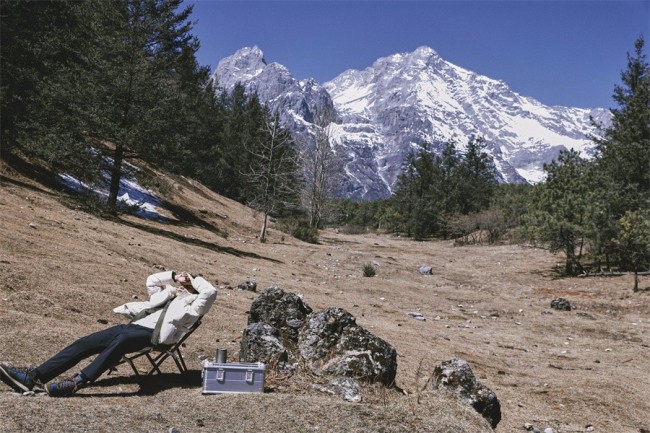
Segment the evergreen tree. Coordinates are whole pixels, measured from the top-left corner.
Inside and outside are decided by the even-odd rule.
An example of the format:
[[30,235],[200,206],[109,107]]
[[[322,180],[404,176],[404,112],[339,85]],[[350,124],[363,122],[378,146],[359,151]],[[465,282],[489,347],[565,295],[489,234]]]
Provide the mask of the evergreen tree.
[[[648,224],[642,221],[650,215],[650,66],[643,51],[645,43],[642,37],[635,42],[635,55],[628,54],[627,67],[621,74],[622,85],[615,85],[613,97],[619,108],[610,110],[613,116],[612,125],[604,131],[604,138],[596,140],[598,153],[595,164],[597,174],[595,187],[598,192],[594,201],[593,226],[593,237],[598,248],[597,252],[604,256],[608,266],[612,256],[617,257],[621,270],[632,270],[637,274],[639,270],[649,268],[648,259],[647,240],[650,236]],[[635,279],[635,290],[638,286],[638,279]]]
[[583,270],[580,261],[583,251],[586,228],[586,219],[590,202],[588,171],[589,163],[578,155],[577,151],[561,151],[558,160],[544,166],[547,176],[546,182],[537,186],[532,203],[533,208],[527,215],[525,224],[530,237],[544,243],[548,243],[552,252],[561,251],[565,253],[565,271],[567,275],[575,275]]
[[444,201],[444,196],[440,194],[443,189],[443,172],[441,159],[428,150],[428,146],[422,146],[417,153],[410,152],[403,163],[402,172],[398,177],[392,200],[399,215],[399,224],[397,228],[408,236],[417,239],[422,239],[437,233],[439,229],[439,222],[442,210],[441,205]]
[[243,149],[252,149],[256,146],[255,137],[258,131],[263,130],[264,117],[262,108],[256,95],[247,95],[244,87],[241,83],[237,83],[229,95],[224,94],[222,98],[225,103],[225,116],[218,148],[214,148],[216,161],[213,169],[216,180],[215,189],[226,196],[241,202],[245,202],[247,186],[245,177],[250,165],[248,160],[250,153]]
[[105,37],[98,39],[98,55],[91,70],[87,71],[97,92],[95,101],[98,115],[89,122],[98,138],[111,141],[115,146],[112,162],[108,204],[114,206],[117,197],[125,152],[130,151],[135,155],[154,162],[179,161],[176,157],[187,141],[186,117],[178,115],[189,100],[184,92],[183,80],[192,79],[198,73],[194,54],[198,48],[198,41],[190,34],[191,24],[188,20],[192,10],[190,6],[177,13],[182,0],[123,0],[107,2],[92,2],[94,12],[98,12],[102,15],[98,22]]
[[615,212],[620,219],[627,210],[634,211],[643,208],[650,209],[650,67],[643,52],[644,44],[643,38],[639,38],[635,43],[635,56],[628,55],[627,69],[621,73],[622,85],[615,85],[613,98],[619,107],[611,110],[613,118],[611,127],[605,130],[604,138],[596,140],[597,144],[599,169],[604,172],[609,183],[607,187],[617,192],[609,197],[615,200],[613,204]]
[[88,24],[84,19],[84,5],[76,2],[19,1],[1,1],[0,8],[1,23],[0,28],[2,42],[0,49],[2,66],[0,121],[3,151],[17,150],[43,161],[58,171],[71,171],[83,180],[89,181],[97,177],[99,156],[88,151],[83,132],[82,114],[84,81],[76,71],[86,62],[91,40],[83,28]]
[[[21,49],[8,52],[9,64],[28,67],[10,67],[7,73],[13,77],[2,91],[11,100],[17,95],[27,102],[8,123],[6,132],[16,137],[20,147],[44,159],[58,171],[66,171],[85,180],[101,181],[100,174],[108,168],[110,172],[108,205],[115,206],[125,157],[134,156],[168,167],[183,166],[183,159],[193,157],[185,150],[192,136],[189,126],[196,107],[196,96],[202,92],[207,76],[207,69],[198,67],[194,54],[198,48],[198,41],[191,35],[190,6],[177,13],[181,0],[92,0],[84,2],[30,2],[38,23],[48,23],[48,13],[55,19],[42,28],[28,26],[35,33],[23,32],[27,38]],[[22,4],[10,4],[10,16],[16,20],[8,29],[14,30],[29,17]],[[30,80],[26,75],[33,70],[39,71],[38,78]],[[34,85],[21,90],[20,79]],[[25,61],[15,53],[23,53],[30,61]],[[106,161],[110,167],[101,166]]]
[[417,157],[414,151],[410,151],[407,155],[402,163],[402,167],[401,172],[397,179],[395,190],[391,199],[397,212],[397,217],[392,219],[390,227],[395,233],[405,233],[407,237],[412,237],[412,226],[411,222],[416,204],[416,198],[417,180],[418,174],[416,168]]
[[458,172],[459,195],[458,200],[459,202],[458,209],[461,214],[476,213],[488,208],[497,183],[496,178],[496,170],[490,156],[484,152],[485,146],[485,141],[481,138],[471,138],[468,143],[467,150],[460,164]]
[[622,254],[626,259],[629,268],[633,271],[635,276],[633,289],[635,292],[639,290],[639,271],[646,269],[650,266],[650,210],[646,209],[641,211],[629,211],[620,219],[621,227],[621,234],[620,239]]

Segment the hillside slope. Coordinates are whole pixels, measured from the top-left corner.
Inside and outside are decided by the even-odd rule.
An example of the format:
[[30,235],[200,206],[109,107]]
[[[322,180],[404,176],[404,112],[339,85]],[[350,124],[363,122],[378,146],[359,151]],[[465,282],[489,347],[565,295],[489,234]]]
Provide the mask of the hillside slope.
[[[110,310],[133,297],[145,298],[144,278],[163,268],[201,273],[220,289],[216,305],[183,351],[194,376],[190,386],[180,380],[171,361],[160,377],[137,382],[125,366],[69,399],[18,396],[4,387],[0,393],[0,424],[5,432],[166,431],[173,426],[184,432],[308,432],[492,432],[486,421],[450,394],[439,391],[420,392],[437,363],[454,357],[466,359],[481,381],[497,393],[504,416],[496,432],[520,431],[527,421],[542,429],[552,426],[558,432],[584,431],[588,423],[601,432],[638,432],[650,429],[647,419],[650,397],[649,292],[631,293],[632,278],[557,279],[552,270],[557,259],[543,250],[513,246],[455,247],[448,241],[422,243],[383,235],[346,235],[324,230],[320,245],[303,244],[271,227],[267,244],[257,243],[258,221],[251,209],[217,195],[194,181],[160,174],[165,183],[166,223],[125,216],[115,220],[101,219],[74,207],[63,195],[3,164],[0,194],[2,221],[0,236],[0,324],[3,330],[0,361],[35,364],[83,334],[123,321]],[[399,362],[397,383],[406,393],[368,389],[361,404],[346,403],[338,398],[310,391],[307,376],[290,381],[271,375],[264,395],[204,396],[200,394],[200,357],[213,356],[215,348],[227,348],[231,362],[237,359],[239,343],[254,293],[226,288],[248,280],[257,282],[258,291],[273,285],[298,294],[315,310],[331,306],[346,308],[360,324],[396,347]],[[568,298],[575,307],[570,313],[550,310],[550,301],[559,295]],[[363,278],[362,267],[375,262],[377,277]],[[432,265],[433,275],[419,275],[419,266]],[[418,322],[407,315],[417,310],[428,319]]]

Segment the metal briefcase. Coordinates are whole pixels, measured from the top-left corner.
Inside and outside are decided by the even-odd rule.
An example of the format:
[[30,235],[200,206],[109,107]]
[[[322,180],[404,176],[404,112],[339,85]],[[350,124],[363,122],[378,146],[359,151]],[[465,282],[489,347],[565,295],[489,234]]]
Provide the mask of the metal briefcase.
[[202,377],[203,387],[202,394],[209,394],[232,393],[262,393],[264,389],[264,384],[266,368],[265,364],[260,362],[256,363],[239,363],[235,362],[227,363],[218,363],[206,360],[203,363]]

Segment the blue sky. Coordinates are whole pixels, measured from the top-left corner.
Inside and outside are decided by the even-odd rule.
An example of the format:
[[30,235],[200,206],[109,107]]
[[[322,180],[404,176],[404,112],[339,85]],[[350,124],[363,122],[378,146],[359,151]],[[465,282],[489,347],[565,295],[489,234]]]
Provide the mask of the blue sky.
[[642,35],[646,41],[646,54],[650,60],[650,0],[499,1],[489,0],[406,1],[402,0],[385,1],[369,0],[362,1],[274,0],[261,1],[187,0],[187,4],[193,4],[194,33],[202,43],[197,57],[201,64],[216,68],[218,61],[244,47],[256,45],[264,52],[266,61],[282,63],[298,79],[312,77],[323,84],[348,69],[365,69],[377,59],[396,53],[412,51],[423,45],[431,47],[446,60],[477,73],[505,81],[514,92],[533,97],[547,105],[614,108],[613,93],[614,84],[620,84],[620,72],[626,68],[627,53],[633,53],[635,40]]

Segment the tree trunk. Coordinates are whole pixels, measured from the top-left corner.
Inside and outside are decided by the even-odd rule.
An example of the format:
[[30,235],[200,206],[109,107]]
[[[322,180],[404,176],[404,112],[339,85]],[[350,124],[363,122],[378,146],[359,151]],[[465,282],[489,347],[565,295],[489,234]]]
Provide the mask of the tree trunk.
[[260,235],[260,242],[264,243],[266,240],[266,231],[267,227],[268,213],[266,212],[264,212],[263,220]]
[[109,195],[107,201],[107,207],[115,209],[117,200],[117,199],[121,177],[121,169],[123,161],[124,150],[124,146],[117,143],[114,155],[113,164],[111,169],[111,173]]

